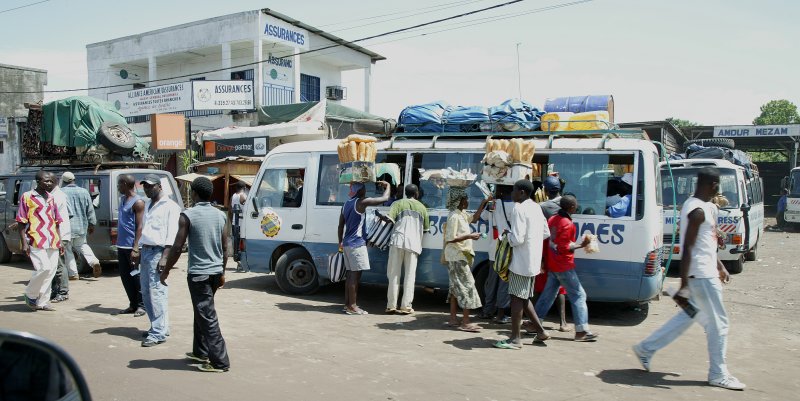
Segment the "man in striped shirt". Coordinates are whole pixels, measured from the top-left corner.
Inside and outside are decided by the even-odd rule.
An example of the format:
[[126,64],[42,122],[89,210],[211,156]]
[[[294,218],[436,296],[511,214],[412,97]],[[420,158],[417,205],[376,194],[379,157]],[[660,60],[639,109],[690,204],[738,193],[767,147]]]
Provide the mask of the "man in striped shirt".
[[59,234],[59,225],[62,219],[56,206],[54,199],[48,190],[54,187],[55,177],[53,173],[42,170],[36,173],[36,188],[23,194],[20,198],[18,212],[16,218],[22,243],[22,252],[29,256],[35,271],[26,288],[24,296],[27,305],[33,310],[54,311],[55,309],[49,304],[52,280],[55,275],[59,256],[63,251]]

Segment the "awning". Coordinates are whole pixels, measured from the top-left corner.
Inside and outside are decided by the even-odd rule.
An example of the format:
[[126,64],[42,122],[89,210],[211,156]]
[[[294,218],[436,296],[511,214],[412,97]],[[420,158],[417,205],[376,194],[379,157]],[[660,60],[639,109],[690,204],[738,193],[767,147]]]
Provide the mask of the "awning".
[[248,186],[252,187],[253,185],[254,180],[255,176],[249,175],[231,175],[232,178],[234,178],[239,181],[245,182]]
[[192,182],[196,179],[200,177],[205,177],[212,181],[213,181],[222,177],[224,176],[222,175],[209,175],[195,173],[191,173],[183,175],[174,178],[178,180],[191,183]]

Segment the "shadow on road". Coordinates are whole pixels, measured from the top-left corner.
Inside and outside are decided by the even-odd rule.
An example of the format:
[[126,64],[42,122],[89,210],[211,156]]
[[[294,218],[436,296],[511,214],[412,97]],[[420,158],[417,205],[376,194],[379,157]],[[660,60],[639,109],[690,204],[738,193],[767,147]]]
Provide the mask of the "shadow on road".
[[143,332],[142,329],[135,327],[107,327],[105,328],[97,329],[92,331],[91,334],[105,334],[127,338],[134,340],[141,341]]
[[312,305],[294,302],[287,302],[285,303],[277,303],[276,306],[280,309],[285,311],[306,312],[316,312],[336,314],[344,315],[341,304],[329,305]]
[[677,386],[707,386],[707,381],[689,380],[671,380],[667,377],[680,377],[680,375],[675,373],[655,372],[647,372],[637,369],[621,369],[617,370],[604,370],[595,375],[605,383],[612,384],[649,387],[663,389],[670,389]]
[[18,296],[15,296],[7,297],[4,299],[10,300],[22,302],[24,301],[24,296],[22,295]]
[[34,312],[23,303],[13,303],[15,304],[10,304],[0,305],[0,312]]
[[133,369],[156,369],[164,371],[198,371],[196,367],[188,363],[187,359],[167,359],[147,360],[139,359],[137,360],[131,360],[129,363],[128,368]]
[[101,304],[91,304],[77,310],[86,311],[95,313],[115,315],[119,314],[120,310],[121,309],[115,308],[102,307]]
[[28,281],[16,281],[18,282],[14,282],[13,284],[18,285],[27,285],[28,283]]
[[[226,275],[226,281],[223,289],[240,289],[256,291],[264,291],[271,290],[271,284],[269,286],[265,276],[261,275],[257,276],[242,278],[238,278],[234,275]],[[276,290],[277,286],[275,286]]]
[[451,345],[462,350],[467,350],[493,348],[493,344],[496,340],[491,339],[483,337],[473,337],[475,338],[462,339],[458,339],[443,341],[444,345],[445,344]]

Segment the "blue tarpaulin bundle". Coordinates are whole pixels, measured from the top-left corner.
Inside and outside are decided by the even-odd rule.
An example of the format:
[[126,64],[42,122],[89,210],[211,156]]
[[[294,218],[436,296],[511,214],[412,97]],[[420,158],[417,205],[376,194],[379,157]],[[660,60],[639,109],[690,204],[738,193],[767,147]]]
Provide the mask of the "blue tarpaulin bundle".
[[498,131],[502,130],[511,131],[518,131],[522,130],[531,131],[539,128],[540,117],[545,113],[522,100],[508,100],[497,106],[489,108],[478,106],[451,106],[444,102],[436,102],[406,107],[401,113],[398,119],[398,128],[401,132],[414,133]]

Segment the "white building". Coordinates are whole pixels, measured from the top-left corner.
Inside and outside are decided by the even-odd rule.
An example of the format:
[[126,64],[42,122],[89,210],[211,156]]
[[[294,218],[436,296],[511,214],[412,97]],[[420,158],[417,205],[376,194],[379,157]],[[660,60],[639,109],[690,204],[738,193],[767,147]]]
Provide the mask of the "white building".
[[[149,133],[149,114],[156,112],[182,112],[191,118],[192,130],[224,127],[232,125],[256,125],[255,106],[277,105],[327,99],[334,102],[342,101],[348,90],[342,86],[342,71],[363,70],[364,88],[364,110],[369,113],[372,65],[385,57],[269,9],[262,9],[212,18],[112,40],[87,45],[88,82],[91,96],[114,102],[141,135]],[[252,90],[252,100],[247,100],[248,111],[228,107],[224,110],[200,107],[197,95],[192,93],[193,80],[252,80],[252,86],[243,86],[245,92]]]

